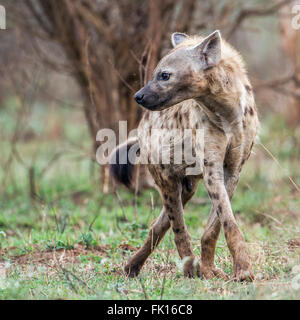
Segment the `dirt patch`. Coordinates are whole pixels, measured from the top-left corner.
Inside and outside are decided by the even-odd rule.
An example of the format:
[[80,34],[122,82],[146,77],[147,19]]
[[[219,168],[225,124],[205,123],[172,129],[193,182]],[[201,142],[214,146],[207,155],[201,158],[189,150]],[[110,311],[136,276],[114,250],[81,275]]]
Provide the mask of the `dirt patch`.
[[[84,245],[82,243],[74,244],[74,247],[69,249],[55,249],[47,251],[45,250],[41,251],[39,247],[34,248],[34,252],[29,252],[21,255],[11,256],[12,251],[19,249],[16,247],[11,247],[8,249],[0,249],[0,263],[4,263],[5,261],[3,257],[7,257],[11,264],[26,265],[48,265],[52,266],[56,264],[75,264],[80,263],[79,256],[88,256],[92,254],[99,257],[108,256],[108,252],[111,250],[111,247],[107,245],[95,246],[88,248]],[[119,245],[118,248],[120,250],[125,254],[126,251],[136,252],[139,249],[129,244],[124,242]]]
[[294,238],[296,239],[291,239],[287,241],[288,247],[290,250],[294,250],[300,248],[300,238]]
[[178,270],[177,266],[173,263],[169,263],[165,265],[156,264],[156,262],[153,266],[157,274],[158,273],[159,275],[163,275],[167,274],[172,275],[176,274],[177,270]]
[[[145,264],[142,269],[141,272],[143,274],[149,275],[150,273],[154,273],[156,277],[161,277],[165,276],[170,277],[174,276],[178,270],[178,268],[174,263],[160,264],[157,263],[150,258]],[[121,264],[117,264],[116,267],[109,271],[109,273],[126,278],[127,276],[124,271],[124,269],[126,261],[123,261],[125,262]]]
[[125,243],[121,243],[118,247],[120,249],[124,251],[133,251],[133,252],[138,250],[138,248],[124,242]]
[[[74,248],[66,250],[67,249],[61,249],[50,251],[36,251],[13,257],[10,258],[10,263],[14,264],[25,265],[31,264],[38,265],[48,265],[52,266],[58,263],[63,264],[70,264],[79,263],[79,259],[78,256],[83,255],[87,255],[92,254],[96,255],[101,256],[107,255],[107,250],[110,249],[106,246],[98,246],[87,249],[84,245],[80,244],[75,244]],[[8,251],[9,250],[5,249],[0,252],[1,255],[7,255]],[[15,248],[10,248],[10,250]]]

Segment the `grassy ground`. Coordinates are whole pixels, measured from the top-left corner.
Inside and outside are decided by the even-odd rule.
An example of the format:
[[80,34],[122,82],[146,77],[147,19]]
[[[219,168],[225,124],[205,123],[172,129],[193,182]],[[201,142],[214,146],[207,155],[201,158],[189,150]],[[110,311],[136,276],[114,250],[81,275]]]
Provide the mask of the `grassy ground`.
[[[246,239],[257,279],[252,283],[239,283],[217,279],[207,280],[183,278],[180,261],[174,245],[172,233],[168,233],[156,252],[150,258],[137,279],[129,279],[124,276],[122,269],[129,256],[142,245],[148,231],[149,222],[160,213],[161,202],[156,191],[148,191],[138,196],[136,211],[134,207],[134,196],[124,190],[119,191],[121,201],[114,195],[103,196],[99,191],[97,185],[97,166],[91,164],[86,155],[89,148],[89,137],[80,113],[73,112],[71,117],[69,110],[53,111],[36,106],[37,111],[29,117],[25,133],[16,145],[18,154],[10,159],[11,145],[9,141],[14,131],[17,108],[0,110],[1,127],[0,212],[0,299],[161,299],[261,299],[300,299],[300,207],[299,194],[288,177],[300,185],[300,131],[288,129],[280,118],[266,118],[262,123],[261,140],[278,160],[273,159],[261,145],[256,145],[254,153],[246,165],[232,204],[236,217]],[[201,255],[200,240],[207,221],[210,205],[204,188],[200,184],[198,192],[186,209],[185,218],[192,237],[192,243],[196,254]],[[232,276],[232,261],[222,233],[216,249],[216,265]],[[29,196],[29,184],[30,168],[34,168],[36,186],[40,198],[32,201]]]

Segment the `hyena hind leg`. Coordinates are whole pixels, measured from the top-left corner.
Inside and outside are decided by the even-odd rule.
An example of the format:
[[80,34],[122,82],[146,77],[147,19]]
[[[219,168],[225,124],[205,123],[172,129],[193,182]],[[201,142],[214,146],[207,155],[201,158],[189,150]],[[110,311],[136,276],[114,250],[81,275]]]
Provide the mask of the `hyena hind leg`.
[[170,227],[170,223],[167,215],[165,209],[163,209],[160,215],[153,223],[148,234],[148,236],[142,248],[139,249],[129,260],[124,269],[125,273],[130,277],[137,277],[142,267],[149,256],[155,249],[163,238],[167,231]]

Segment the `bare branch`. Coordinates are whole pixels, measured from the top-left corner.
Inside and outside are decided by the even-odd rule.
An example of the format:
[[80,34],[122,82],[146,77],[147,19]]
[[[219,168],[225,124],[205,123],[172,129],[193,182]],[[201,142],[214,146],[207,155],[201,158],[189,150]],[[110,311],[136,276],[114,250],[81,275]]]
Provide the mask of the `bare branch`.
[[277,12],[281,8],[287,5],[293,1],[295,0],[283,0],[267,8],[245,8],[240,11],[236,18],[235,23],[231,26],[229,30],[226,34],[227,39],[231,38],[231,37],[237,30],[246,19],[256,16],[257,17],[262,16],[266,16],[271,15]]

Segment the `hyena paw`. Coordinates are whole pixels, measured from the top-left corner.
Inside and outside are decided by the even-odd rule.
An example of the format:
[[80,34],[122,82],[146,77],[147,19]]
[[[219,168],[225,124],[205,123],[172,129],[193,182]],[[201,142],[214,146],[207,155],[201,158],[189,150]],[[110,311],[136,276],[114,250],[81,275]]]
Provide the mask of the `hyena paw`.
[[128,277],[133,278],[138,276],[141,269],[142,268],[138,265],[134,265],[129,263],[125,266],[124,271],[125,273]]
[[255,278],[254,274],[252,270],[252,267],[250,263],[244,263],[242,264],[238,263],[234,263],[234,280],[239,281],[248,281],[250,282],[254,280]]
[[199,262],[193,259],[190,259],[184,263],[184,267],[183,269],[184,273],[184,277],[190,278],[201,277],[200,266]]
[[215,277],[222,278],[220,279],[225,279],[225,280],[229,278],[229,276],[222,270],[218,268],[214,267],[212,271]]
[[217,277],[223,279],[227,279],[229,278],[227,274],[223,271],[222,270],[215,267],[213,267],[201,266],[201,276],[205,279],[211,279]]

